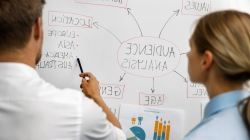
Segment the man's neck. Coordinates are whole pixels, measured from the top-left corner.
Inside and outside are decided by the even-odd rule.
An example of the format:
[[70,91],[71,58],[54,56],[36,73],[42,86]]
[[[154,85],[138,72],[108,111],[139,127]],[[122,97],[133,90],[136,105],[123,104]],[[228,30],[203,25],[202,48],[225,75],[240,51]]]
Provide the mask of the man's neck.
[[24,52],[18,51],[14,52],[4,52],[0,54],[0,62],[7,62],[7,63],[9,62],[22,63],[30,66],[35,69],[35,62],[33,58],[33,57],[28,55],[29,53],[28,54]]

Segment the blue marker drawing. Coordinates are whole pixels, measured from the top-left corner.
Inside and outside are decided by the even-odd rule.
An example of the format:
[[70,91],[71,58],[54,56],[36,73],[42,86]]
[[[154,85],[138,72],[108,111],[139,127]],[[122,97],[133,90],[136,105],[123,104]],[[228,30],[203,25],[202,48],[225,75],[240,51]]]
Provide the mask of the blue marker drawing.
[[166,126],[166,121],[164,121],[164,124],[162,134],[162,140],[165,140],[165,136],[166,132],[165,134]]
[[142,120],[143,122],[143,117],[140,113],[140,116],[138,118],[138,125],[141,125]]
[[158,126],[158,115],[156,118],[155,124],[154,133],[153,140],[157,140],[157,136]]

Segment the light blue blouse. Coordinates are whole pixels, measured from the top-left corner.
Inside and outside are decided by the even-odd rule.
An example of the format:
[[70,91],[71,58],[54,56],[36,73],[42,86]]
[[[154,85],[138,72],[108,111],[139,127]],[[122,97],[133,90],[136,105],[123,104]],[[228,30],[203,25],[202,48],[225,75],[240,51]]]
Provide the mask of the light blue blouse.
[[234,91],[228,92],[219,95],[210,100],[210,101],[205,109],[204,118],[196,127],[187,134],[183,140],[249,140],[249,138],[248,134],[238,110],[237,106],[239,101],[248,97],[249,97],[249,94],[247,90],[238,90]]

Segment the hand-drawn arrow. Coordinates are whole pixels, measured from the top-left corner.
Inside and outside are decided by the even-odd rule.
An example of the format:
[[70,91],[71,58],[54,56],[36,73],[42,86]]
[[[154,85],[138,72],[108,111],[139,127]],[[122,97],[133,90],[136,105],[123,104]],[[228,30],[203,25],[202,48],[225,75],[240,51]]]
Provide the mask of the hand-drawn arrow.
[[126,73],[125,72],[123,76],[120,76],[120,78],[119,82],[121,82],[123,79]]
[[154,86],[154,77],[153,79],[153,89],[151,89],[152,93],[156,92],[155,91]]
[[99,28],[97,27],[100,27],[104,29],[110,33],[122,44],[122,42],[116,37],[118,36],[115,36],[112,32],[100,25],[96,22],[94,22],[93,24],[98,30]]
[[141,29],[137,21],[133,15],[130,11],[132,9],[128,8],[127,7],[128,15],[131,15],[133,17],[137,24],[141,33],[141,36],[143,36]]
[[167,21],[162,29],[160,33],[159,38],[161,37],[162,32],[164,29],[166,25],[175,14],[176,14],[177,17],[180,11],[179,9],[175,11],[174,12],[174,13]]
[[187,79],[177,72],[175,71],[173,71],[183,78],[186,83],[187,83]]

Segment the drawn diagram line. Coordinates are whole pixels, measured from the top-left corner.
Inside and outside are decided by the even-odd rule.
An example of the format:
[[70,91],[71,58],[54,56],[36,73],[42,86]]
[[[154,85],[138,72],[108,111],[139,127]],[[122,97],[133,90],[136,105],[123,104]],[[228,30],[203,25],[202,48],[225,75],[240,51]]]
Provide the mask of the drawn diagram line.
[[153,80],[153,89],[151,89],[152,91],[153,94],[155,90],[154,85],[154,77]]
[[186,78],[179,73],[175,71],[173,71],[183,78],[185,82],[187,82]]
[[126,74],[125,72],[124,75],[121,77],[120,75],[120,80],[119,81],[121,82]]
[[143,36],[142,31],[139,25],[139,24],[133,15],[130,11],[132,9],[128,8],[127,7],[128,15],[131,14],[132,18],[133,17],[137,24],[141,33],[141,36]]
[[177,17],[180,11],[179,9],[175,11],[174,12],[174,13],[167,21],[161,31],[159,35],[159,38],[161,38],[162,31],[163,31],[165,27],[172,17],[176,14]]
[[119,38],[110,31],[104,27],[100,25],[96,22],[94,22],[93,25],[98,29],[99,29],[98,26],[104,29],[114,36],[122,45],[122,42],[118,39]]

